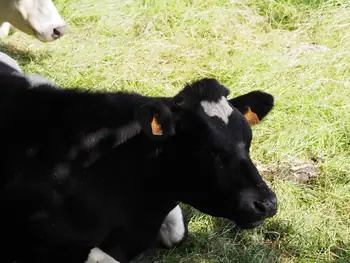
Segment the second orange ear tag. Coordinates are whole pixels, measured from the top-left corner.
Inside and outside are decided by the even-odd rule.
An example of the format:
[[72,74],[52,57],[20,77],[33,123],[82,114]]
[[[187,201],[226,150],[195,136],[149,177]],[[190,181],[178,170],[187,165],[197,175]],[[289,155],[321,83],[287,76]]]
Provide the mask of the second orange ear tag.
[[159,135],[157,136],[163,135],[163,132],[161,126],[158,122],[155,116],[154,115],[152,121],[151,126],[153,136],[154,135]]
[[250,107],[248,107],[248,111],[244,114],[244,116],[250,125],[254,125],[260,122],[259,118],[258,118],[257,114],[252,111],[251,111]]

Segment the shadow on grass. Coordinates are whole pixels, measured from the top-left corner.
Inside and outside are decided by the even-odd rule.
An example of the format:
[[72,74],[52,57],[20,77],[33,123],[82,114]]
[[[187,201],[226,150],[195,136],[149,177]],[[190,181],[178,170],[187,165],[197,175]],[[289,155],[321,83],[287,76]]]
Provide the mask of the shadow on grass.
[[160,247],[152,248],[133,261],[133,263],[176,263],[180,262],[185,263],[212,263],[216,262],[239,263],[269,263],[292,262],[300,262],[297,260],[304,260],[301,262],[324,263],[350,263],[350,250],[343,248],[350,248],[350,245],[342,244],[331,250],[333,256],[327,255],[334,259],[329,260],[318,258],[317,253],[324,254],[320,251],[309,254],[302,245],[301,247],[296,243],[291,241],[298,235],[291,222],[282,220],[269,220],[263,227],[259,227],[253,230],[242,230],[238,228],[231,222],[227,220],[204,216],[199,212],[193,209],[187,207],[183,207],[188,216],[188,220],[192,222],[187,240],[177,248],[173,249],[165,249]]
[[43,65],[43,61],[51,58],[51,54],[48,52],[43,51],[41,52],[37,51],[34,53],[28,50],[24,50],[20,49],[17,47],[10,44],[7,44],[0,42],[0,51],[6,54],[14,59],[21,67],[33,62],[33,60],[36,64],[41,65]]
[[257,262],[275,263],[279,262],[279,260],[281,253],[276,249],[257,242],[245,245],[238,243],[236,245],[234,239],[223,238],[221,237],[215,237],[209,233],[190,233],[187,240],[179,248],[168,250],[161,248],[150,249],[142,255],[132,263],[151,263],[161,262],[165,263],[186,262],[206,262],[248,263],[259,263]]
[[[280,249],[279,244],[279,240],[293,231],[292,227],[288,223],[282,222],[276,222],[269,227],[245,231],[238,229],[231,221],[211,217],[209,227],[205,222],[202,229],[190,229],[188,238],[182,245],[175,249],[154,248],[147,251],[132,263],[153,263],[198,262],[202,262],[209,263],[213,262],[242,263],[272,263],[283,262],[283,259],[289,258],[289,255]],[[198,215],[198,211],[193,214],[193,210],[184,209],[188,215],[188,220],[190,220]],[[199,223],[203,219],[197,219]]]

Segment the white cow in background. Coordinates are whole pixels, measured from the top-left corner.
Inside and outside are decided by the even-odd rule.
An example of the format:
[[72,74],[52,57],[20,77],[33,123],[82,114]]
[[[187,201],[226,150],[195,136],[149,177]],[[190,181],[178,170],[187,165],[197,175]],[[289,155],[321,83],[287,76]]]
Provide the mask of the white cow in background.
[[11,25],[23,32],[34,37],[43,42],[51,42],[63,36],[67,30],[67,24],[61,17],[52,1],[53,0],[0,0],[0,37],[7,36]]

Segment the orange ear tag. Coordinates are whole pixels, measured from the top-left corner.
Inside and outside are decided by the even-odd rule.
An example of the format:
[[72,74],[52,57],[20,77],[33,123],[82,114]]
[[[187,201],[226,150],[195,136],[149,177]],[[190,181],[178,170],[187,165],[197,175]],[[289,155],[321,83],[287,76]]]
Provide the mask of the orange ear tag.
[[158,122],[155,116],[153,116],[152,123],[151,122],[151,127],[153,135],[159,135],[157,136],[163,135],[163,132],[161,126]]
[[251,111],[250,107],[248,107],[248,111],[244,114],[244,118],[245,117],[249,124],[250,125],[254,125],[260,122],[259,118],[258,118],[257,114],[252,111]]

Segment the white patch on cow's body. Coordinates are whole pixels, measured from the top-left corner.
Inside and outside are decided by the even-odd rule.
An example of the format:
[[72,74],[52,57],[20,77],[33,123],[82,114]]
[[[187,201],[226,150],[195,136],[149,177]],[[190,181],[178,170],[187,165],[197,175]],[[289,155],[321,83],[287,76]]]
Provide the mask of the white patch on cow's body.
[[88,259],[85,263],[120,263],[114,259],[104,252],[98,248],[94,247],[96,248],[91,249]]
[[185,228],[183,216],[181,209],[178,204],[173,210],[171,210],[163,222],[159,232],[159,235],[161,243],[168,248],[171,248],[175,246],[181,242],[184,237],[186,229]]
[[204,111],[208,116],[213,117],[215,116],[221,119],[227,124],[228,124],[228,120],[233,111],[232,107],[229,104],[226,98],[223,96],[218,102],[208,101],[202,101],[201,104],[204,110]]
[[[5,29],[9,28],[9,23],[19,30],[27,34],[35,36],[38,39],[43,42],[49,42],[55,40],[64,34],[67,30],[67,25],[58,12],[52,0],[0,0],[0,23],[7,22],[4,29]],[[6,35],[4,30],[2,35]]]

